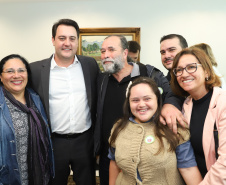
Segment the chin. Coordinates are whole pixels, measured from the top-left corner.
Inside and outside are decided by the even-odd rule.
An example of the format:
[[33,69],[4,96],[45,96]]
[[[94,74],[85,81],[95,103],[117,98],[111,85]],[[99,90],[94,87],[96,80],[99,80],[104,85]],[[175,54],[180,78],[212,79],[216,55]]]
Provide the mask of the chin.
[[172,69],[172,67],[166,66],[166,68],[168,71]]
[[143,123],[149,121],[151,119],[141,119],[140,121]]

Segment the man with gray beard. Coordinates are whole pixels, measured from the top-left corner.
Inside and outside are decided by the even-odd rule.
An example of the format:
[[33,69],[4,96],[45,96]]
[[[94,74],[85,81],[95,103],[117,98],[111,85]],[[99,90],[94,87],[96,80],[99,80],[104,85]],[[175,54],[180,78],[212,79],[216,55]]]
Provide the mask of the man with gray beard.
[[122,57],[123,56],[118,56],[113,59],[107,58],[102,60],[102,65],[106,73],[111,74],[115,74],[119,72],[123,67],[125,63],[125,62]]
[[171,125],[176,124],[177,121],[184,125],[185,120],[180,111],[182,103],[178,98],[174,96],[170,88],[168,81],[163,74],[163,73],[156,68],[150,65],[146,65],[133,63],[128,63],[127,59],[128,51],[128,45],[127,41],[125,37],[120,35],[116,35],[112,36],[108,36],[104,41],[102,45],[101,52],[101,56],[102,64],[104,68],[105,72],[100,75],[98,81],[98,96],[97,117],[97,121],[95,127],[95,131],[94,136],[95,142],[94,144],[95,154],[100,156],[99,166],[100,168],[100,185],[109,185],[109,165],[110,161],[107,156],[108,156],[108,150],[109,146],[108,141],[112,127],[115,122],[122,117],[123,113],[123,104],[125,100],[126,94],[126,90],[128,86],[129,82],[140,76],[147,76],[153,78],[157,84],[159,88],[162,95],[163,104],[161,121],[163,124],[167,124]]

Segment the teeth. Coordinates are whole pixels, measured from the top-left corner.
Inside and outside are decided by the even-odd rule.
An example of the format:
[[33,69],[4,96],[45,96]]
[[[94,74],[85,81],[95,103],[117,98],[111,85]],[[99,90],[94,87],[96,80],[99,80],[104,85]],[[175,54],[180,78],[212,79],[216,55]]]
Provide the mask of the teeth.
[[187,80],[182,82],[187,83],[192,81],[194,80]]
[[11,83],[18,84],[19,84],[23,81],[15,81]]
[[148,110],[146,109],[144,110],[139,110],[140,112],[144,112]]

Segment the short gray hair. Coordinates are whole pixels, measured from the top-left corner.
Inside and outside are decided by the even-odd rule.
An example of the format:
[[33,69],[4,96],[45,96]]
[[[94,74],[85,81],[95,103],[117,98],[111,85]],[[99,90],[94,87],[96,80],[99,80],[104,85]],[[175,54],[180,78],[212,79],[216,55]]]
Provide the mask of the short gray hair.
[[109,38],[114,36],[119,38],[121,43],[121,46],[123,50],[128,49],[129,49],[128,43],[126,39],[123,35],[109,35],[111,36],[107,36],[104,40],[108,39]]

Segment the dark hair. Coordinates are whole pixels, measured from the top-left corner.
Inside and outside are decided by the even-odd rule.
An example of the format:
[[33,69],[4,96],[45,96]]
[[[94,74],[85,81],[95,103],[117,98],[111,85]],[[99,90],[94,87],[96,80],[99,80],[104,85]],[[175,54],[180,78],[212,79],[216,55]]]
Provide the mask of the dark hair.
[[138,42],[134,41],[128,41],[129,51],[130,52],[136,53],[138,50],[140,53],[141,48],[140,44]]
[[[26,68],[28,75],[28,82],[26,86],[27,87],[32,87],[31,74],[31,72],[29,64],[25,58],[17,54],[12,54],[10,55],[9,55],[3,58],[0,62],[0,74],[2,74],[4,66],[7,62],[8,60],[13,59],[18,59],[22,61]],[[0,82],[1,84],[3,83],[1,82]]]
[[52,27],[52,37],[55,39],[57,29],[59,25],[63,25],[72,26],[76,29],[77,33],[77,37],[79,38],[79,27],[77,23],[78,22],[73,21],[75,20],[67,19],[60,19],[59,21],[55,23]]
[[191,48],[197,47],[198,48],[203,50],[208,56],[209,57],[212,64],[212,65],[217,67],[218,64],[217,63],[212,50],[210,46],[208,44],[204,43],[199,43],[201,44],[197,44],[190,47]]
[[[177,68],[180,58],[184,55],[193,55],[199,62],[202,66],[203,70],[207,72],[208,74],[208,81],[205,81],[205,83],[206,89],[211,90],[212,90],[214,86],[221,86],[221,82],[220,79],[215,73],[212,66],[211,62],[209,58],[205,53],[204,51],[198,48],[194,47],[195,48],[187,48],[178,53],[174,59],[172,69]],[[189,93],[182,88],[180,86],[177,80],[177,77],[173,74],[173,70],[171,70],[171,82],[170,82],[173,92],[177,95],[185,97],[189,96]]]
[[120,40],[121,46],[123,50],[128,49],[129,49],[128,43],[126,39],[123,35],[109,35],[111,36],[107,36],[104,40],[105,40],[111,37],[118,37]]
[[187,48],[188,46],[186,39],[182,36],[178,34],[171,34],[163,36],[160,40],[160,43],[165,40],[169,39],[178,38],[180,43],[181,48]]
[[123,110],[123,117],[116,123],[115,128],[111,136],[109,143],[111,148],[117,137],[120,132],[121,131],[126,128],[126,127],[129,123],[129,118],[133,116],[132,112],[131,112],[129,100],[131,93],[131,89],[135,86],[139,84],[147,84],[153,91],[157,98],[158,107],[154,116],[153,121],[156,125],[155,130],[154,129],[155,135],[159,138],[160,144],[159,151],[155,154],[157,154],[163,150],[164,146],[162,138],[166,138],[170,145],[169,150],[170,151],[175,151],[176,148],[179,142],[179,137],[181,137],[180,134],[178,136],[173,133],[168,127],[168,126],[163,125],[159,120],[162,106],[162,98],[159,90],[154,80],[150,78],[146,77],[138,77],[138,78],[134,80],[130,87],[129,87],[127,96],[124,103]]

